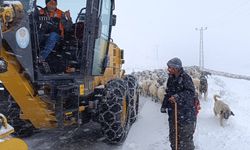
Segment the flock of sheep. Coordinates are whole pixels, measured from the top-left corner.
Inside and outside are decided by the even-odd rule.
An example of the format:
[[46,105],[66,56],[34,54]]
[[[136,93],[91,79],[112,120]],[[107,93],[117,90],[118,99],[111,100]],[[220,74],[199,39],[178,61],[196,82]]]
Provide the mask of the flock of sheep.
[[[133,75],[138,79],[139,85],[140,95],[144,96],[145,97],[152,97],[152,99],[153,101],[162,103],[162,102],[164,98],[166,87],[168,76],[166,70],[160,69],[156,69],[158,70],[151,71],[147,70],[139,72],[134,72]],[[185,67],[184,70],[191,76],[195,86],[196,91],[200,97],[202,93],[200,83],[201,71],[196,67]],[[204,92],[204,97],[205,99],[206,95]]]
[[158,69],[158,70],[151,71],[147,70],[140,72],[136,72],[132,74],[137,78],[139,83],[139,87],[140,95],[144,96],[145,97],[152,97],[152,101],[153,100],[156,102],[162,102],[164,98],[166,86],[168,76],[167,72],[162,69]]

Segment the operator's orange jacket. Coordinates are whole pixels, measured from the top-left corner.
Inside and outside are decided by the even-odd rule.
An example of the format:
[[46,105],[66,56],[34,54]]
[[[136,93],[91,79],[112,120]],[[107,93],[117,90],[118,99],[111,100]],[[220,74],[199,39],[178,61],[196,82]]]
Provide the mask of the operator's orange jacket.
[[[45,11],[46,8],[42,9],[41,8],[39,12],[40,14],[41,15],[47,15],[51,18],[59,18],[57,19],[61,20],[64,12],[59,9],[55,9],[57,10],[51,12]],[[61,32],[60,33],[63,38],[64,34],[64,27],[61,21],[59,23],[59,29]],[[48,13],[50,14],[47,14]]]

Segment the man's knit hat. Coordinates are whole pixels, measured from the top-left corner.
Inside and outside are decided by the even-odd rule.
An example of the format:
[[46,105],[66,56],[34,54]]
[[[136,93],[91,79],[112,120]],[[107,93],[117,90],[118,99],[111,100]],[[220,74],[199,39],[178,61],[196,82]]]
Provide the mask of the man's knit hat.
[[[46,4],[50,2],[52,0],[45,0],[45,2]],[[53,0],[56,2],[57,2],[57,0]]]
[[180,59],[176,57],[174,58],[173,58],[167,62],[167,64],[168,66],[173,68],[180,69],[182,68],[182,63]]

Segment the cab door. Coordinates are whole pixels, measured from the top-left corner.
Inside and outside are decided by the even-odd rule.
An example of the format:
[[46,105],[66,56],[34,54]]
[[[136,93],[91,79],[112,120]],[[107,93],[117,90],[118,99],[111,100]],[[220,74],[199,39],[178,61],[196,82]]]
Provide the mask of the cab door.
[[101,0],[99,4],[98,25],[97,38],[95,39],[94,52],[93,62],[92,71],[92,75],[95,76],[102,75],[106,66],[108,61],[108,56],[107,58],[109,43],[110,39],[111,27],[111,23],[112,9],[113,1],[111,0]]

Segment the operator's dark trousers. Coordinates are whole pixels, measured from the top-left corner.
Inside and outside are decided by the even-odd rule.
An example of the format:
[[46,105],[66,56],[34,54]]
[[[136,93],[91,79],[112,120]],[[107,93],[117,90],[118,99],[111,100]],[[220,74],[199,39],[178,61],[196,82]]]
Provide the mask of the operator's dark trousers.
[[45,60],[53,50],[55,47],[56,43],[60,40],[60,36],[59,34],[55,32],[51,32],[49,35],[48,39],[47,39],[43,50],[41,50],[40,55],[40,59],[44,61],[45,61]]
[[[184,124],[178,124],[178,146],[177,144],[178,150],[194,150],[195,148],[193,140],[193,136],[195,129],[195,121],[194,123]],[[175,126],[174,122],[169,122],[169,138],[171,145],[172,150],[176,150],[175,149],[176,144],[175,146],[176,141],[175,136],[176,138],[175,131]]]

